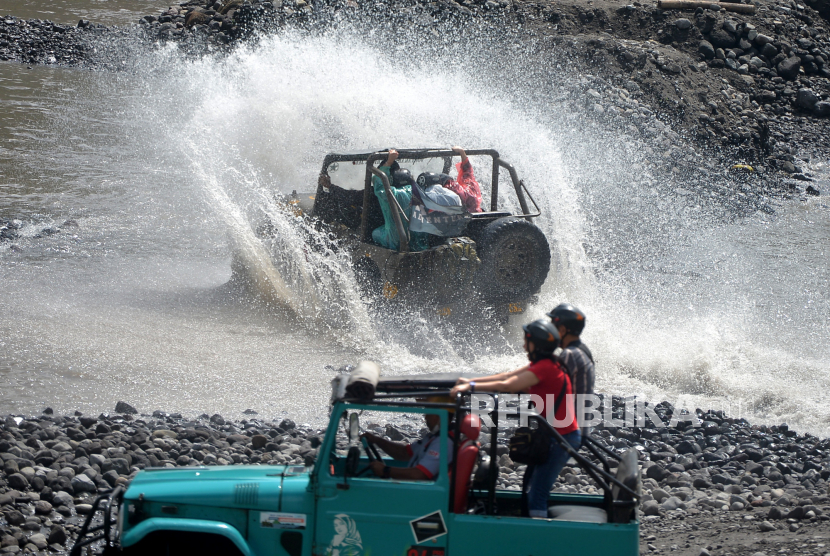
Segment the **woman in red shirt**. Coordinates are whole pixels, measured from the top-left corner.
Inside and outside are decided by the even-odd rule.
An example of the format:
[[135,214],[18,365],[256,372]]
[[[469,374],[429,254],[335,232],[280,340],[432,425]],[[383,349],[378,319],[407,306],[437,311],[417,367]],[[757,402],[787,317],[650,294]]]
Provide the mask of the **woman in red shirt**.
[[[461,378],[451,393],[485,391],[490,392],[528,393],[539,396],[544,402],[544,416],[574,449],[578,449],[581,443],[581,435],[576,418],[570,381],[562,366],[555,359],[553,353],[559,345],[560,338],[557,330],[549,320],[541,319],[524,326],[525,338],[524,346],[531,364],[512,371],[469,380]],[[547,518],[547,505],[549,493],[559,474],[569,459],[569,455],[556,441],[552,441],[547,463],[528,466],[524,483],[527,490],[529,516]],[[556,408],[556,400],[562,399]]]

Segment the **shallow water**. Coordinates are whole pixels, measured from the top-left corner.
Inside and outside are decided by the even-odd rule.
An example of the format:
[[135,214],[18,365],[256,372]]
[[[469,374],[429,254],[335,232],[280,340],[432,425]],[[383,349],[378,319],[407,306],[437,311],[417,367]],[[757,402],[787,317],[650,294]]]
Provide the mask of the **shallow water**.
[[0,15],[10,15],[25,19],[42,19],[61,24],[77,24],[80,19],[85,19],[97,24],[108,25],[124,25],[137,23],[139,19],[145,15],[157,15],[171,4],[168,2],[163,2],[156,0],[53,0],[46,1],[40,0],[4,0],[0,10]]
[[[272,202],[273,192],[312,189],[325,152],[395,146],[462,144],[471,147],[495,147],[518,168],[544,212],[537,222],[554,244],[556,268],[525,320],[536,318],[564,299],[578,304],[589,316],[585,339],[598,358],[598,390],[726,410],[759,421],[788,423],[803,430],[824,434],[830,429],[828,333],[830,212],[824,197],[778,203],[776,214],[724,220],[696,196],[663,195],[631,178],[632,158],[624,135],[610,140],[551,108],[518,103],[516,93],[535,84],[521,80],[499,92],[484,88],[458,60],[419,60],[350,40],[339,37],[276,36],[227,57],[183,62],[172,48],[139,54],[132,71],[117,74],[0,64],[0,216],[24,222],[24,239],[0,245],[0,377],[0,412],[109,411],[122,399],[147,412],[157,409],[238,417],[249,407],[266,417],[289,416],[300,422],[323,423],[333,367],[367,357],[379,360],[387,373],[459,370],[495,372],[521,364],[524,357],[502,337],[471,338],[438,333],[421,320],[378,324],[357,296],[347,260],[305,248],[295,223]],[[246,291],[229,282],[233,255],[247,257],[250,266],[263,273],[274,264],[289,285],[288,291]],[[274,261],[263,259],[252,230],[267,214],[277,223],[281,233]],[[70,219],[78,223],[50,237],[33,237]]]

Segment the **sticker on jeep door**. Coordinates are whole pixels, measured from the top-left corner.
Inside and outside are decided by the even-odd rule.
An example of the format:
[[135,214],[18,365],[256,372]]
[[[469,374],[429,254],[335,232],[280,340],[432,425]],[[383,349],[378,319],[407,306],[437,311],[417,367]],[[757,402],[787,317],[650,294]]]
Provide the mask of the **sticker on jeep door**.
[[287,529],[306,529],[306,514],[267,512],[260,512],[260,521],[261,527]]

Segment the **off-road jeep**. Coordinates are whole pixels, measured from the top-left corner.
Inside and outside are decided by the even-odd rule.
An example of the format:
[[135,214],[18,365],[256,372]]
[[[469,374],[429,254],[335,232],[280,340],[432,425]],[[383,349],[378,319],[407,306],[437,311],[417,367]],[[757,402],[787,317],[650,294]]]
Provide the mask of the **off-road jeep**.
[[[346,239],[352,258],[356,275],[363,290],[370,298],[424,308],[440,316],[452,316],[465,306],[475,308],[479,315],[487,308],[501,321],[512,314],[523,313],[526,305],[539,291],[549,272],[551,255],[550,247],[544,233],[530,221],[540,214],[538,207],[513,167],[502,159],[494,149],[466,151],[476,169],[485,197],[482,201],[483,212],[473,213],[466,227],[458,237],[430,236],[430,247],[425,251],[411,252],[407,241],[401,241],[397,251],[380,246],[372,241],[372,231],[384,223],[379,203],[374,193],[373,178],[381,179],[391,207],[399,237],[409,237],[403,224],[407,216],[391,195],[389,178],[376,167],[387,158],[387,151],[326,155],[315,192],[293,193],[288,202],[320,222],[338,237]],[[449,174],[455,152],[444,149],[401,149],[398,161],[400,165],[411,170],[414,177],[425,170]],[[502,169],[509,175],[509,188],[501,188]],[[528,202],[536,209],[531,212]]]
[[[604,492],[600,495],[550,493],[548,519],[521,517],[521,492],[498,488],[499,462],[499,447],[504,447],[508,421],[503,396],[495,393],[471,406],[472,398],[459,395],[453,403],[425,402],[431,396],[447,394],[459,375],[428,375],[382,378],[368,391],[349,390],[354,373],[334,379],[330,422],[313,466],[246,465],[145,469],[135,476],[125,493],[121,488],[94,501],[94,510],[103,510],[103,521],[89,514],[70,556],[79,556],[84,546],[104,543],[104,555],[295,556],[468,556],[516,556],[558,554],[638,555],[639,545],[636,509],[639,493],[638,451],[631,449],[619,456],[588,436],[583,452],[575,452],[542,417],[528,416],[561,444]],[[438,475],[427,481],[384,479],[373,475],[368,464],[376,458],[388,466],[406,465],[382,455],[360,435],[361,425],[428,414],[440,417]],[[611,460],[618,471],[611,472]]]

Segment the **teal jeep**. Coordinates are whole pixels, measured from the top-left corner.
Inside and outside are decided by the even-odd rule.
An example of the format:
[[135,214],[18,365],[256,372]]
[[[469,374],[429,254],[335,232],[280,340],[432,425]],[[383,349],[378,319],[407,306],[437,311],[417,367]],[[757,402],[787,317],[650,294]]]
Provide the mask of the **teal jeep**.
[[[145,469],[137,474],[125,492],[119,489],[95,501],[94,509],[105,518],[89,516],[70,555],[79,556],[84,546],[103,546],[104,554],[153,555],[423,556],[581,554],[639,554],[639,531],[636,513],[640,474],[634,449],[620,457],[594,441],[587,442],[588,455],[570,450],[572,456],[605,492],[601,495],[551,493],[549,520],[521,517],[521,492],[496,488],[499,469],[486,463],[498,461],[499,431],[499,412],[489,413],[493,426],[484,432],[468,402],[460,396],[452,403],[424,402],[426,396],[447,395],[458,375],[428,375],[379,379],[368,392],[351,388],[353,376],[342,375],[335,379],[329,426],[314,466],[243,465],[223,467],[186,467],[178,469]],[[380,455],[375,446],[359,436],[361,425],[371,429],[377,422],[423,418],[426,413],[440,417],[440,446],[452,446],[452,465],[446,449],[440,449],[440,472],[433,480],[411,481],[376,478],[368,464],[377,457],[390,467],[402,464]],[[544,420],[536,418],[537,426],[546,427],[556,440],[562,440]],[[495,394],[490,407],[502,407],[505,401]],[[615,461],[616,473],[611,472],[610,461]],[[480,447],[486,436],[490,447]]]

